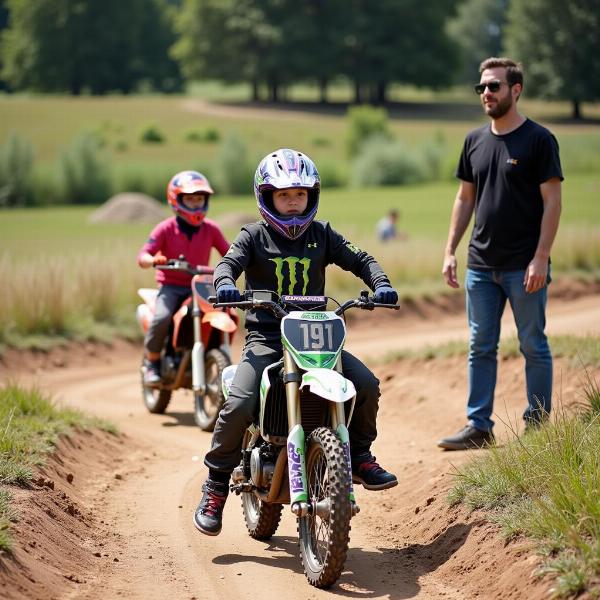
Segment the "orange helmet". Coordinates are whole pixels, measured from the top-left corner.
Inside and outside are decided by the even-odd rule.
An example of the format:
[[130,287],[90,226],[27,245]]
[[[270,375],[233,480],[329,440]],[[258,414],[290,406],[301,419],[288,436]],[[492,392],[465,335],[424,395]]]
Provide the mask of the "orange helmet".
[[[207,178],[201,173],[194,171],[183,171],[174,175],[169,182],[167,189],[167,200],[176,215],[180,216],[188,223],[195,226],[199,226],[204,219],[208,209],[208,202],[209,198],[214,192],[209,183]],[[184,205],[181,199],[181,194],[192,194],[195,193],[204,193],[207,197],[205,204],[201,207],[195,209],[191,209]]]

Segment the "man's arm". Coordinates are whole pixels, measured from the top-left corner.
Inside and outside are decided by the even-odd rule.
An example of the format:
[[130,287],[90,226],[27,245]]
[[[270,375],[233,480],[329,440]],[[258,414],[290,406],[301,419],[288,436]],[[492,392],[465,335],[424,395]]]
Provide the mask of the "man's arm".
[[457,278],[457,263],[455,253],[457,247],[469,224],[475,205],[476,192],[474,183],[465,181],[461,181],[455,200],[451,215],[449,231],[445,252],[442,273],[448,285],[454,288],[458,288],[459,284]]
[[561,180],[557,178],[552,178],[540,185],[540,189],[544,206],[540,232],[540,236],[534,257],[528,266],[525,275],[524,284],[528,293],[534,293],[546,285],[550,252],[558,229],[561,210]]

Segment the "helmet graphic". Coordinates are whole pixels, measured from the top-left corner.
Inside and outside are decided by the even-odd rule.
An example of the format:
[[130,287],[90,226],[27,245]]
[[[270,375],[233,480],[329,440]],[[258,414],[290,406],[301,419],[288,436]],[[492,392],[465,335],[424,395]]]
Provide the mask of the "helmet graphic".
[[[208,208],[208,198],[214,193],[206,177],[200,173],[195,171],[183,171],[174,175],[169,182],[167,189],[167,199],[168,203],[176,214],[192,225],[199,226],[204,219]],[[191,194],[194,193],[203,193],[207,195],[207,200],[204,206],[195,209],[191,209],[184,205],[181,199],[181,194]]]
[[[262,216],[277,232],[290,239],[296,239],[306,230],[315,217],[317,212],[320,190],[320,179],[315,165],[309,157],[298,151],[286,148],[274,151],[261,160],[256,171],[254,181],[254,189],[259,211]],[[308,190],[308,203],[305,212],[300,215],[281,216],[274,208],[273,201],[273,191],[287,188],[303,188]]]

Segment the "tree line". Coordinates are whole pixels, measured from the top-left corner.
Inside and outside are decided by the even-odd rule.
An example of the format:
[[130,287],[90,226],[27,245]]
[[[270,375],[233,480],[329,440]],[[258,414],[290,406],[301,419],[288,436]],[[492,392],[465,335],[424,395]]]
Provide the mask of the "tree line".
[[103,94],[116,91],[126,93],[148,90],[167,92],[179,91],[188,80],[216,79],[228,83],[251,83],[254,99],[281,100],[287,86],[303,81],[318,85],[321,101],[327,101],[328,86],[339,77],[352,82],[355,102],[386,103],[390,84],[401,83],[436,89],[476,79],[478,62],[489,55],[508,54],[524,62],[528,94],[572,101],[574,117],[580,115],[580,103],[600,98],[600,0],[302,0],[103,0],[0,0],[0,80],[10,90]]

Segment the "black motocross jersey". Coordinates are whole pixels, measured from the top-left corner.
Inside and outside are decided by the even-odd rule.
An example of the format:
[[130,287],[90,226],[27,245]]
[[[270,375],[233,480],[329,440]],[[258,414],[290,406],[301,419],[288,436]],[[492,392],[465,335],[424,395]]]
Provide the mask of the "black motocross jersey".
[[[227,284],[234,284],[241,274],[245,272],[245,290],[270,290],[282,295],[325,295],[325,269],[330,264],[335,264],[359,277],[374,291],[377,287],[390,285],[389,279],[374,258],[349,242],[326,222],[315,220],[297,240],[291,240],[278,234],[265,221],[244,225],[227,253],[218,264],[215,270],[215,288]],[[246,326],[249,331],[271,331],[279,329],[279,322],[275,317],[265,311],[249,312],[246,317]]]

